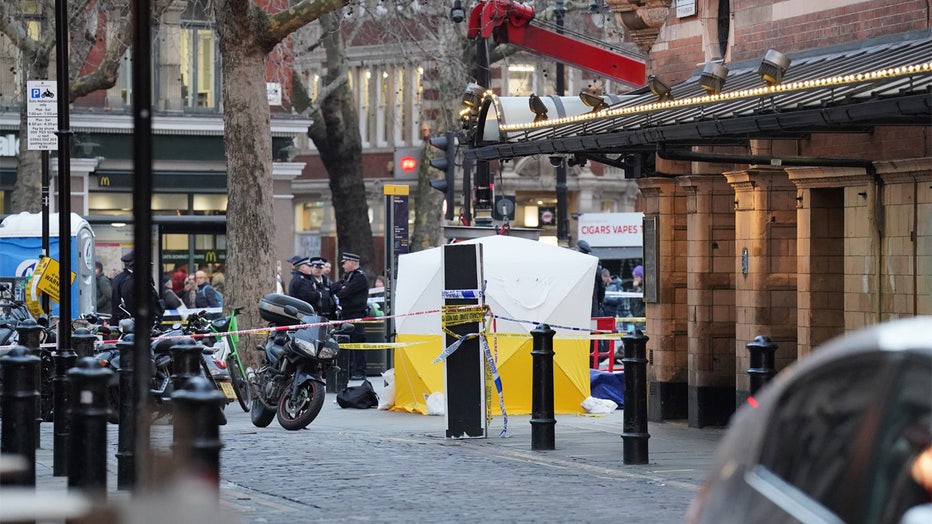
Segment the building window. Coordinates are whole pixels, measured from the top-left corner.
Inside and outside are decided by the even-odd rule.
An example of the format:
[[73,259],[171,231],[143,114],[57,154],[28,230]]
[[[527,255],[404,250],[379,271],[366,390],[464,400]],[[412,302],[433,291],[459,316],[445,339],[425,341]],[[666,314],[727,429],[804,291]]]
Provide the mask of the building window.
[[[371,71],[366,68],[362,68],[358,72],[360,78],[358,95],[359,101],[359,117],[360,133],[363,147],[369,147],[372,141],[370,131],[373,127],[371,124],[374,118],[371,101]],[[352,79],[352,70],[349,75]]]
[[533,64],[513,64],[508,66],[507,71],[508,76],[507,81],[507,96],[528,96],[536,91],[534,87],[536,83],[535,80],[535,73],[536,69]]
[[180,45],[180,62],[183,104],[186,109],[214,111],[218,109],[219,91],[219,78],[218,62],[216,58],[218,53],[217,42],[212,29],[204,27],[189,27],[182,29]]

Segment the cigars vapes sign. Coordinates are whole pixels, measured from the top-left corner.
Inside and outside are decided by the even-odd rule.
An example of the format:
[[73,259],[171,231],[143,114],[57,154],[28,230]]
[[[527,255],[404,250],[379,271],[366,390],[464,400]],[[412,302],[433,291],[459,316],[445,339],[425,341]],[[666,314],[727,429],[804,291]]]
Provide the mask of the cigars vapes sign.
[[578,219],[578,230],[577,239],[587,241],[591,247],[634,247],[642,245],[643,212],[629,212],[627,213],[585,213],[580,215]]

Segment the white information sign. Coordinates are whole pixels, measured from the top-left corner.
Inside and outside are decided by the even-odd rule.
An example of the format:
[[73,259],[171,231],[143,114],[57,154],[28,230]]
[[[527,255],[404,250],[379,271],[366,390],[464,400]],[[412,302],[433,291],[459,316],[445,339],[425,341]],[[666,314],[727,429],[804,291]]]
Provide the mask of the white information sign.
[[44,150],[53,151],[58,149],[58,139],[56,135],[58,110],[57,85],[56,81],[41,80],[37,81],[28,81],[26,90],[27,108],[27,150]]
[[634,247],[642,245],[643,225],[643,212],[630,212],[626,213],[584,213],[578,217],[578,239],[587,241],[592,247]]
[[267,92],[268,102],[270,106],[282,106],[282,87],[281,83],[273,82],[267,82]]
[[696,14],[696,0],[676,0],[676,14],[678,18],[688,17]]

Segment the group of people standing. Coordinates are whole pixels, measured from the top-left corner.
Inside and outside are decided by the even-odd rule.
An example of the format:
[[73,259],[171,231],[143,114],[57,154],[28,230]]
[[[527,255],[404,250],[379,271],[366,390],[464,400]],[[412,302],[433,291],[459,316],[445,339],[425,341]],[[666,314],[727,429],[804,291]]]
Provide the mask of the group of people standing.
[[191,309],[222,308],[223,304],[224,278],[222,266],[217,264],[210,276],[204,268],[198,270],[193,274],[188,274],[185,265],[179,265],[171,275],[164,275],[161,280],[161,296],[167,309],[177,309],[186,308]]
[[[328,261],[322,257],[302,257],[298,255],[289,259],[293,269],[288,289],[288,295],[306,302],[313,306],[318,314],[330,320],[349,320],[367,317],[369,285],[368,278],[360,268],[360,257],[354,253],[344,252],[341,256],[342,279],[333,282],[327,274]],[[364,350],[350,350],[350,380],[365,380],[367,368],[366,355]],[[360,325],[350,335],[350,343],[366,342],[365,330]]]

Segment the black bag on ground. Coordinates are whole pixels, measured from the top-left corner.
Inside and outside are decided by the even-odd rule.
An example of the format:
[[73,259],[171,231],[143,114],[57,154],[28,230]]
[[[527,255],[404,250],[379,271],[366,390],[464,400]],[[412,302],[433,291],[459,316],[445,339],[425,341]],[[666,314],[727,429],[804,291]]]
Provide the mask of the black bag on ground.
[[358,386],[350,386],[345,388],[337,394],[337,402],[341,408],[347,408],[366,409],[378,406],[379,400],[370,382],[366,380]]

